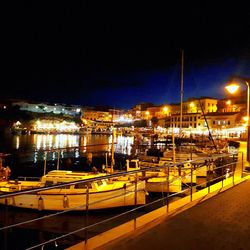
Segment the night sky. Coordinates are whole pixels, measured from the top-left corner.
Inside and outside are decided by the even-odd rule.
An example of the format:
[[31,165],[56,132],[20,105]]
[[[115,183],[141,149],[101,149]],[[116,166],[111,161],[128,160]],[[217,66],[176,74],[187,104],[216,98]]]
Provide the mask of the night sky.
[[115,108],[129,108],[140,102],[151,102],[155,104],[180,102],[181,48],[185,52],[184,73],[184,99],[191,97],[207,96],[223,98],[224,94],[223,84],[234,74],[250,78],[250,9],[239,1],[225,4],[208,1],[191,5],[189,0],[184,4],[180,0],[171,5],[165,0],[163,4],[157,1],[151,1],[147,4],[143,1],[64,1],[18,1],[9,3],[3,10],[2,36],[2,89],[0,93],[0,98],[24,98],[34,100],[94,106],[99,105],[108,105]]

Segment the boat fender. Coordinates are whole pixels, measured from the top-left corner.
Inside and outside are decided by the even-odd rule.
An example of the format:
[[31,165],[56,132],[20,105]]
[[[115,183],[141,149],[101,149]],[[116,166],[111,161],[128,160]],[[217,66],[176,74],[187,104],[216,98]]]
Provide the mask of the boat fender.
[[43,198],[40,196],[38,200],[38,210],[41,211],[44,209],[44,205]]
[[67,195],[64,195],[63,200],[63,207],[65,208],[69,207],[69,203]]

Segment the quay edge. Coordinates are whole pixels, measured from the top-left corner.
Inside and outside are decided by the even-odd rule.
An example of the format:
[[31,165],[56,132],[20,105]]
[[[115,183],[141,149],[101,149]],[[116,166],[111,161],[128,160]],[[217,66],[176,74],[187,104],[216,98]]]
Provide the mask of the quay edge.
[[197,192],[192,195],[192,201],[190,201],[190,196],[187,196],[179,200],[173,202],[169,204],[168,213],[167,210],[167,206],[164,206],[130,221],[116,227],[112,229],[102,233],[89,239],[85,242],[83,241],[68,248],[65,250],[88,250],[92,249],[101,250],[105,250],[107,245],[120,240],[140,234],[148,230],[158,224],[163,220],[167,218],[170,218],[202,202],[243,182],[250,179],[250,174],[242,178],[238,177],[234,179],[234,184],[230,178],[223,182],[223,188],[221,181],[215,184],[210,186],[210,194],[208,188],[205,188]]

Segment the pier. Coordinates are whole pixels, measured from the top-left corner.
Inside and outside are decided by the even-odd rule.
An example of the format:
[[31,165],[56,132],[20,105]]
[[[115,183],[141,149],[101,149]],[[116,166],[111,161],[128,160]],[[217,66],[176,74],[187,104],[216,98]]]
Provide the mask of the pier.
[[[249,214],[250,198],[249,200],[250,190],[250,178],[247,176],[238,181],[236,186],[230,185],[213,192],[208,195],[197,197],[196,200],[177,209],[173,207],[173,211],[147,223],[117,238],[98,247],[93,245],[85,248],[83,244],[75,245],[67,250],[91,249],[106,250],[119,249],[123,250],[130,249],[173,249],[184,250],[199,249],[210,250],[214,249],[219,250],[225,249],[229,250],[242,249],[250,249],[249,232],[250,219]],[[121,234],[122,227],[116,231]],[[125,230],[125,225],[122,230]],[[103,239],[100,236],[99,240]]]

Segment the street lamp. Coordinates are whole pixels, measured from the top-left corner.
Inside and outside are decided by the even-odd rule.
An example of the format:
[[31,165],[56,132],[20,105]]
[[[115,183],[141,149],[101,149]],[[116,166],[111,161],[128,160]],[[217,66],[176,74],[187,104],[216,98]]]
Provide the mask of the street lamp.
[[[249,117],[250,111],[250,89],[249,85],[250,79],[245,78],[236,76],[236,78],[242,81],[246,84],[247,88],[247,161],[250,161],[250,126],[250,121]],[[236,81],[230,83],[224,88],[230,93],[234,93],[238,90],[239,86],[239,85]]]
[[168,114],[168,107],[166,106],[164,106],[162,112],[163,110],[163,114],[166,115]]

